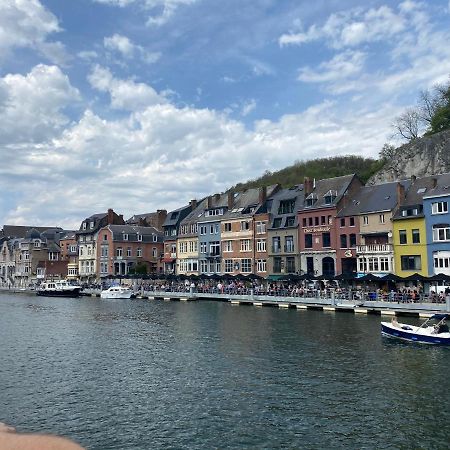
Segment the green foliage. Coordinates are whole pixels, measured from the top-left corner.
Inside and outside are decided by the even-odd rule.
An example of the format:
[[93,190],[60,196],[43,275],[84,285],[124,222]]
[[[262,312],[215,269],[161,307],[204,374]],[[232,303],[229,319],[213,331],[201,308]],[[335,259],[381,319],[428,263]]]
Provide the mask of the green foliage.
[[382,168],[385,162],[384,160],[378,160],[349,155],[327,158],[323,158],[307,161],[300,161],[291,166],[285,168],[275,172],[266,171],[261,177],[244,183],[240,183],[233,187],[232,190],[241,190],[266,186],[278,183],[284,187],[289,187],[298,184],[303,183],[304,177],[308,177],[318,179],[330,178],[355,173],[360,177],[363,182],[367,181],[372,175]]
[[440,132],[445,130],[450,129],[450,103],[448,105],[438,108],[432,118],[430,125],[430,130],[428,134],[432,134]]
[[130,268],[129,270],[129,274],[136,274],[143,275],[147,274],[147,267],[144,263],[140,262],[135,266]]

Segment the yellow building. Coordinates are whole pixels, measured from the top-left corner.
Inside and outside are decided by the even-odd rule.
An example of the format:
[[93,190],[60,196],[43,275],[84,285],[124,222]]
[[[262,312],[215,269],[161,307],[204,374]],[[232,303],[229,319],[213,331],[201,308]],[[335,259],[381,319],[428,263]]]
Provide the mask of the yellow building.
[[415,273],[428,276],[428,266],[427,255],[426,234],[425,219],[422,214],[420,204],[416,207],[401,211],[396,217],[393,222],[393,237],[395,268],[395,274],[399,276],[406,277]]
[[193,236],[182,238],[177,239],[177,266],[176,273],[179,274],[191,275],[192,274],[198,274],[198,238]]

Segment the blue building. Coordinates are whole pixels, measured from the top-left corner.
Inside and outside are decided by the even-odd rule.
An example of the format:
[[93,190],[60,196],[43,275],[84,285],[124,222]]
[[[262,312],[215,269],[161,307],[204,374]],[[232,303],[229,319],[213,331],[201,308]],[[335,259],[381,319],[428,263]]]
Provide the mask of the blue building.
[[427,193],[423,196],[423,209],[425,217],[427,242],[428,270],[429,275],[442,273],[450,275],[450,174],[445,174],[433,176],[431,187]]

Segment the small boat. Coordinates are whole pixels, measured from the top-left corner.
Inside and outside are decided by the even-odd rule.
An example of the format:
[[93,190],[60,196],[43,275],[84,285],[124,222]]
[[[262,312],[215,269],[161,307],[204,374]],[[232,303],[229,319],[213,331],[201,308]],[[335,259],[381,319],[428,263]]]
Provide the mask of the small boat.
[[111,286],[111,287],[105,290],[101,291],[101,295],[100,296],[101,298],[110,299],[128,299],[132,297],[134,293],[133,292],[130,288],[122,286]]
[[81,287],[76,285],[72,285],[66,281],[62,280],[60,281],[47,281],[42,283],[37,289],[36,294],[39,296],[62,297],[77,297],[80,295]]
[[450,314],[434,314],[418,327],[407,324],[399,323],[395,317],[393,318],[392,322],[381,322],[381,332],[383,336],[396,338],[411,342],[444,345],[450,345],[450,335],[449,328],[446,322],[450,317]]

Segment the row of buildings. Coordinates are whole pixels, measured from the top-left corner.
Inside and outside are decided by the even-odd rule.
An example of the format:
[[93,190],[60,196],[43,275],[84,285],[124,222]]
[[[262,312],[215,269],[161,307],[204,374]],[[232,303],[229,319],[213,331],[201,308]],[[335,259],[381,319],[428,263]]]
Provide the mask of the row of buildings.
[[306,177],[303,183],[289,188],[282,188],[278,185],[212,195],[169,212],[165,210],[134,216],[127,220],[110,209],[105,213],[93,215],[83,220],[78,231],[69,231],[58,228],[16,227],[5,225],[1,237],[0,275],[3,282],[26,283],[50,276],[76,278],[82,281],[92,281],[107,277],[134,273],[213,274],[255,274],[272,280],[289,273],[333,276],[340,274],[356,274],[360,276],[370,273],[381,276],[391,272],[402,277],[417,273],[427,276],[439,273],[450,274],[450,173],[375,185],[364,185],[356,175],[351,175],[315,181]]

